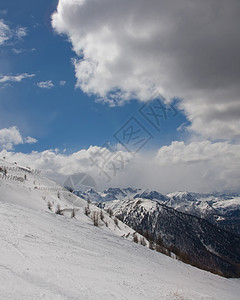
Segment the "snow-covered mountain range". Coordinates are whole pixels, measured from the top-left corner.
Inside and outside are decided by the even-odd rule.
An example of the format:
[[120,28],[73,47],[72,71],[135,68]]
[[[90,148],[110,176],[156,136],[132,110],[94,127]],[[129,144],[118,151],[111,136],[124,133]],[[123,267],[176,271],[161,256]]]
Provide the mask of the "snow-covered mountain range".
[[[151,236],[152,240],[157,243],[173,252],[181,259],[186,262],[203,269],[229,277],[234,276],[238,277],[240,274],[239,262],[240,264],[240,236],[236,235],[240,220],[236,223],[240,203],[238,195],[202,195],[185,192],[180,192],[164,195],[156,191],[127,189],[111,188],[101,193],[91,190],[81,194],[81,197],[96,203],[98,207],[112,210],[114,215],[120,219],[126,224],[147,237]],[[225,229],[225,224],[232,225],[231,231]]]
[[201,217],[218,226],[234,233],[240,235],[240,195],[235,193],[229,194],[214,193],[212,194],[202,194],[182,192],[179,192],[166,195],[171,199],[166,205],[175,208],[176,210],[192,214]]
[[[233,299],[238,299],[240,292],[240,279],[227,279],[198,269],[155,251],[148,249],[149,243],[145,239],[145,246],[140,244],[142,236],[107,212],[86,201],[83,197],[78,197],[51,180],[41,175],[37,170],[10,164],[0,159],[0,299],[127,299]],[[137,235],[139,243],[132,241]],[[96,220],[98,224],[93,225]]]
[[110,188],[102,192],[97,192],[94,190],[88,190],[85,192],[76,191],[75,193],[83,198],[92,202],[104,202],[118,200],[136,199],[136,198],[153,200],[172,208],[178,211],[183,212],[203,218],[215,225],[232,232],[232,233],[240,235],[240,195],[235,193],[233,194],[223,194],[219,193],[207,194],[203,194],[187,192],[177,192],[164,195],[156,191],[127,188],[123,189],[117,188]]

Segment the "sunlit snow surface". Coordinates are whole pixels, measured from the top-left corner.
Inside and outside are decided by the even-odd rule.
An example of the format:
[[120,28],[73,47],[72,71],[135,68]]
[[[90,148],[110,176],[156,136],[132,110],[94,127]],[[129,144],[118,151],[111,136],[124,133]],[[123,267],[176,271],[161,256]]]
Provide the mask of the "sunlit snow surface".
[[[240,291],[240,279],[226,279],[195,268],[143,247],[121,237],[121,235],[134,232],[120,222],[118,228],[109,217],[105,216],[105,220],[109,222],[109,227],[102,225],[98,227],[93,226],[91,219],[84,215],[85,200],[79,200],[79,209],[76,213],[76,219],[65,216],[57,215],[47,209],[47,202],[51,201],[57,204],[61,204],[62,208],[71,208],[71,195],[69,199],[61,194],[59,199],[56,191],[61,187],[53,182],[44,178],[37,174],[33,175],[29,174],[27,182],[19,182],[0,179],[0,299],[225,299],[239,299]],[[33,188],[37,185],[48,189],[43,190]],[[49,193],[50,188],[57,189]]]

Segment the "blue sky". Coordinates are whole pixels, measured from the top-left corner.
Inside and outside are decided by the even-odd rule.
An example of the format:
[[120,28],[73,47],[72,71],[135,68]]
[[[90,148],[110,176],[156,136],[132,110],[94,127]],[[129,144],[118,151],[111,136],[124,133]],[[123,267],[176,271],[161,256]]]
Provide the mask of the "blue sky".
[[[56,8],[58,1],[16,1],[4,2],[1,6],[2,13],[1,17],[10,28],[14,29],[20,26],[26,28],[26,36],[17,41],[10,41],[1,47],[1,76],[27,73],[36,75],[32,78],[25,79],[20,82],[9,82],[10,86],[1,87],[0,91],[1,119],[1,127],[17,126],[22,134],[33,136],[39,141],[35,144],[19,145],[14,148],[21,152],[40,151],[52,148],[67,149],[68,153],[94,145],[102,146],[106,141],[114,142],[113,133],[132,116],[140,117],[138,111],[143,104],[137,101],[132,101],[122,106],[113,107],[100,103],[96,103],[97,95],[89,96],[83,93],[80,88],[75,88],[76,79],[71,59],[77,55],[72,50],[72,45],[67,41],[67,37],[57,35],[51,27],[51,15]],[[174,118],[163,120],[160,133],[146,124],[154,136],[154,140],[147,147],[158,147],[180,138],[182,134],[175,130],[186,120],[179,110],[178,115]],[[55,87],[48,89],[37,87],[37,82],[44,82],[51,80]],[[59,85],[61,80],[66,82],[64,86]],[[23,52],[16,54],[13,49]]]
[[[118,145],[117,132],[129,122],[135,122],[151,137],[138,154],[137,158],[109,185],[147,187],[169,191],[188,189],[197,191],[230,190],[239,190],[238,179],[240,145],[239,56],[240,51],[238,1],[232,0],[228,7],[224,1],[214,0],[212,4],[193,1],[191,8],[187,0],[174,1],[134,0],[125,1],[109,0],[100,1],[86,0],[33,1],[27,0],[20,1],[14,0],[8,2],[0,0],[0,152],[1,157],[6,156],[10,160],[45,170],[46,174],[56,178],[79,171],[97,173],[87,161],[93,151],[98,151],[107,142],[116,147],[114,151],[127,151]],[[163,109],[157,128],[141,112],[149,112],[162,96]],[[199,18],[199,11],[207,18]],[[109,184],[100,183],[104,187]]]

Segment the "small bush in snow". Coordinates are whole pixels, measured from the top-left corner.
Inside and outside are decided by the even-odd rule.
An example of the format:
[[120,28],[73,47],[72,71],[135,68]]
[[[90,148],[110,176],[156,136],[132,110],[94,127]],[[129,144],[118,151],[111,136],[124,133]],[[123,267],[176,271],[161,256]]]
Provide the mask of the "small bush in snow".
[[149,240],[149,249],[154,250],[154,242],[151,240]]
[[97,226],[98,228],[99,224],[99,213],[95,211],[94,210],[92,217],[93,222],[94,226]]
[[138,243],[138,237],[136,233],[134,233],[133,236],[133,241],[136,243]]
[[112,209],[108,208],[107,211],[107,212],[111,218],[113,216],[113,212]]
[[86,208],[85,206],[84,213],[87,217],[88,216],[89,216],[91,212],[89,206],[87,206]]
[[115,216],[114,221],[115,225],[118,226],[118,220]]
[[71,218],[75,218],[76,214],[75,209],[73,209],[71,214]]
[[102,209],[100,212],[100,218],[103,222],[104,218],[104,215]]
[[52,204],[49,200],[48,202],[48,208],[51,212],[52,210]]
[[168,256],[172,255],[171,254],[169,250],[162,246],[158,244],[157,243],[155,249],[158,253],[159,252]]
[[140,240],[140,244],[144,246],[146,246],[146,242],[144,237],[143,236]]
[[63,215],[63,211],[60,206],[61,205],[57,205],[57,209],[55,213],[59,215]]

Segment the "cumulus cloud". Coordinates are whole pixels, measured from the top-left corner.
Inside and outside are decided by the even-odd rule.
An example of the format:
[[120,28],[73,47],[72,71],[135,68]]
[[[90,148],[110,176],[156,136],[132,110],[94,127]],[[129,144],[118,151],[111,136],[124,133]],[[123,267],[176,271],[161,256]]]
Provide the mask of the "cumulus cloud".
[[12,150],[13,146],[19,144],[23,144],[23,139],[17,127],[13,126],[15,127],[5,128],[0,130],[0,144],[1,148],[9,150]]
[[52,25],[59,34],[66,34],[69,38],[78,57],[73,61],[77,80],[76,86],[89,94],[95,94],[111,104],[118,103],[134,98],[145,101],[153,98],[160,94],[168,100],[176,96],[183,99],[181,107],[185,110],[187,117],[191,121],[190,130],[207,138],[220,139],[236,138],[240,137],[240,123],[239,119],[240,107],[240,87],[239,83],[240,75],[240,62],[239,58],[240,46],[240,2],[236,0],[213,0],[209,1],[169,0],[130,0],[126,1],[110,0],[99,1],[69,0],[59,0],[57,10],[52,17]]
[[174,171],[170,174],[167,172],[169,176],[166,180],[171,180],[171,175],[173,180],[175,181],[175,184],[185,186],[185,189],[189,189],[189,185],[193,190],[216,191],[226,191],[230,190],[235,191],[239,191],[239,173],[238,171],[240,167],[240,144],[232,144],[225,142],[220,142],[212,143],[209,141],[204,141],[200,142],[193,142],[189,144],[185,144],[184,142],[174,142],[169,146],[165,146],[160,149],[157,154],[156,157],[158,164],[161,168]]
[[44,89],[50,89],[54,87],[54,85],[52,81],[53,80],[47,80],[49,81],[45,81],[39,82],[37,83],[38,87]]
[[36,74],[32,74],[22,73],[24,74],[12,75],[6,75],[0,78],[0,83],[16,82],[20,82],[25,79],[34,77],[35,75]]
[[169,146],[165,146],[161,148],[155,153],[140,153],[134,156],[128,152],[116,149],[112,152],[105,148],[94,146],[79,151],[69,155],[58,150],[48,150],[41,152],[34,152],[27,154],[2,151],[0,157],[5,156],[7,160],[42,170],[48,176],[63,183],[67,176],[75,173],[84,172],[92,176],[97,184],[99,190],[109,187],[134,187],[154,189],[164,193],[180,190],[184,190],[200,192],[212,192],[216,191],[229,192],[229,191],[240,192],[239,184],[240,152],[240,145],[233,145],[226,142],[219,142],[215,143],[207,142],[195,142],[188,144],[181,142],[174,142]]
[[23,138],[19,130],[16,126],[14,126],[12,127],[0,129],[0,149],[12,150],[14,146],[21,144],[28,143],[32,144],[37,142],[37,140],[31,137]]

